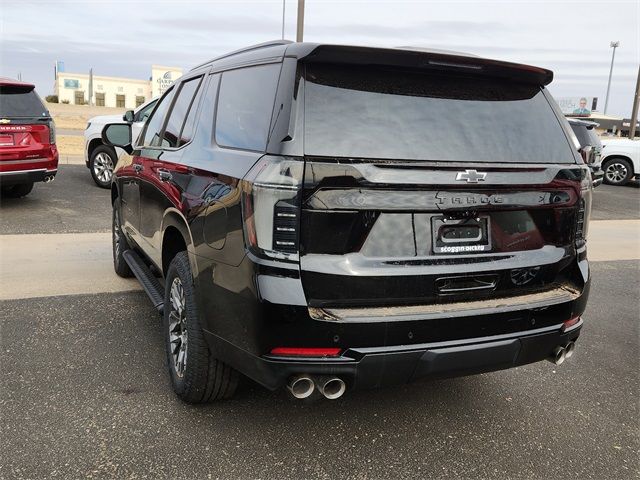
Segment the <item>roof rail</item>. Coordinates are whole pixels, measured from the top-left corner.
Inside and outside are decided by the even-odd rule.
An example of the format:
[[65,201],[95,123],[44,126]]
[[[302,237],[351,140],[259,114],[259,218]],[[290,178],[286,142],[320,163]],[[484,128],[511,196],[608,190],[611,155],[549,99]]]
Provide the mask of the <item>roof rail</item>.
[[223,55],[202,63],[193,67],[190,71],[200,68],[222,59],[233,56],[238,54],[269,47],[281,45],[287,45],[295,42],[289,40],[280,39],[266,42],[243,48]]

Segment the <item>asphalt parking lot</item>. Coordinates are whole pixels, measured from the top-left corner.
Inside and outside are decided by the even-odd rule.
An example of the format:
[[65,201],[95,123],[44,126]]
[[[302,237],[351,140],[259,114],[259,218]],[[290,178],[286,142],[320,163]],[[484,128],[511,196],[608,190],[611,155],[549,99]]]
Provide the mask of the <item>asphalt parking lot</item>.
[[[477,376],[417,383],[396,389],[348,393],[338,401],[302,402],[292,400],[286,391],[270,392],[246,380],[233,400],[196,408],[182,403],[173,396],[166,373],[158,317],[142,292],[130,290],[11,299],[0,302],[1,337],[0,448],[0,478],[83,478],[106,477],[139,478],[524,478],[631,479],[640,476],[639,391],[640,330],[639,325],[640,261],[634,260],[592,262],[593,282],[583,330],[574,358],[557,367],[548,362]],[[109,192],[95,187],[85,166],[63,166],[55,183],[37,185],[26,199],[3,201],[0,211],[0,235],[45,234],[42,241],[61,235],[110,231]],[[593,220],[640,220],[640,188],[602,186],[594,191]]]

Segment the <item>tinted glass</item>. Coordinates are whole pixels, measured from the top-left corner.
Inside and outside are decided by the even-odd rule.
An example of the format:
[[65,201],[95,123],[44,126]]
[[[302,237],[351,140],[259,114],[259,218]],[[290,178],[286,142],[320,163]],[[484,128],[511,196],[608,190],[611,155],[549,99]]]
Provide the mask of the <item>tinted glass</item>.
[[23,88],[19,88],[8,86],[0,86],[0,117],[47,117],[48,114],[43,104],[34,90],[26,90]]
[[151,113],[157,102],[158,101],[153,101],[146,106],[142,109],[137,112],[134,120],[137,122],[144,122]]
[[246,68],[224,72],[222,76],[217,108],[215,138],[218,145],[250,150],[265,150],[281,63],[261,66]]
[[422,73],[375,68],[356,68],[326,65],[307,65],[305,95],[305,154],[324,156],[470,162],[574,162],[571,147],[551,107],[538,86],[520,84],[494,78],[453,76],[435,73]]
[[193,101],[190,107],[185,120],[180,137],[180,141],[178,146],[184,145],[189,142],[192,138],[195,131],[197,115],[198,111],[198,106],[200,103],[200,97],[202,96],[203,82],[201,82],[198,88]]
[[182,128],[188,115],[194,101],[195,95],[201,81],[202,77],[197,77],[181,84],[167,123],[164,132],[161,146],[166,147],[177,147],[188,142],[189,139],[185,139],[181,138]]
[[142,145],[147,146],[159,144],[159,135],[165,120],[165,116],[170,105],[174,94],[175,89],[172,89],[161,98],[157,107],[150,118],[147,122]]
[[580,149],[588,145],[592,145],[590,136],[588,131],[586,127],[581,125],[571,124],[570,125],[580,144]]

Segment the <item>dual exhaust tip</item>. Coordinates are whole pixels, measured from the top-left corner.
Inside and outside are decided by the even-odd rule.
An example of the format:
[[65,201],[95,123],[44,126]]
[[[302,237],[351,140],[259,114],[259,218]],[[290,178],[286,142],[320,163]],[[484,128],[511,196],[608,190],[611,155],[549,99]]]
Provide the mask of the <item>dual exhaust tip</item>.
[[49,183],[53,181],[55,177],[54,175],[48,175],[44,177],[44,183]]
[[563,347],[561,346],[556,347],[553,352],[551,357],[548,360],[556,365],[561,365],[565,360],[570,358],[573,354],[575,350],[575,343],[572,341]]
[[292,376],[289,380],[287,387],[293,396],[297,399],[304,399],[310,397],[314,392],[316,388],[326,398],[332,400],[340,398],[346,392],[346,383],[341,379],[334,376],[318,376],[312,377],[305,374]]

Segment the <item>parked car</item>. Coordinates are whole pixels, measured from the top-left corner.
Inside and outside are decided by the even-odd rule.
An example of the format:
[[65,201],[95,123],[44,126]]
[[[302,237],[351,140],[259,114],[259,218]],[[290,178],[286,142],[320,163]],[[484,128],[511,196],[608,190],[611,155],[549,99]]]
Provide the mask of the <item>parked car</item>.
[[[136,276],[163,317],[163,333],[172,387],[184,401],[198,403],[232,396],[240,373],[273,390],[287,385],[297,399],[319,393],[332,400],[347,390],[396,385],[422,378],[462,375],[502,369],[547,359],[559,364],[572,355],[580,332],[590,284],[585,242],[592,196],[589,170],[570,143],[570,129],[545,87],[552,79],[552,72],[541,68],[441,52],[356,47],[279,41],[237,51],[195,67],[165,92],[135,143],[128,123],[106,125],[102,133],[105,143],[125,149],[131,155],[117,163],[112,184],[114,269],[121,276]],[[468,128],[470,118],[491,120],[491,129]]]
[[120,149],[103,144],[101,133],[103,128],[106,124],[122,122],[127,115],[132,123],[132,135],[137,136],[141,130],[146,120],[157,103],[157,97],[141,105],[134,111],[125,114],[125,116],[120,115],[105,115],[93,117],[88,121],[84,134],[85,144],[85,161],[86,165],[90,170],[94,182],[101,188],[110,188],[113,170],[118,158],[124,152]]
[[640,174],[640,141],[620,138],[602,138],[603,150],[602,168],[604,172],[604,182],[611,185],[624,185],[628,183],[636,176]]
[[56,146],[54,122],[35,90],[35,86],[21,81],[0,77],[0,189],[3,196],[10,197],[23,197],[30,193],[35,182],[50,182],[56,177],[58,163],[58,152]]
[[584,162],[590,167],[594,187],[599,186],[603,182],[604,173],[601,167],[602,161],[601,157],[602,153],[602,144],[600,138],[596,132],[595,128],[599,125],[595,122],[574,118],[567,118],[568,121],[579,143],[579,150]]

